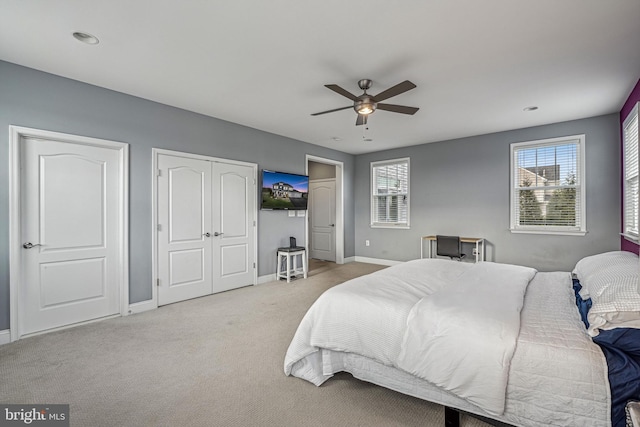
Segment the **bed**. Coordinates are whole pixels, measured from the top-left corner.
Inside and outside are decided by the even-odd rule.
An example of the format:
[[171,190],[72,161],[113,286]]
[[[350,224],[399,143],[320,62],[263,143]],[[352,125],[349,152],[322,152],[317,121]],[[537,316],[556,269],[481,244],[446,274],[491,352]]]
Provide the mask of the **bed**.
[[[619,426],[619,421],[612,422],[612,401],[622,402],[639,390],[627,390],[624,398],[612,398],[609,369],[605,353],[592,337],[620,330],[615,319],[608,315],[609,323],[589,330],[575,303],[590,300],[593,319],[599,315],[602,304],[598,298],[582,289],[592,289],[602,294],[603,283],[591,287],[583,286],[572,272],[541,272],[525,267],[486,262],[475,264],[439,259],[412,260],[351,280],[328,290],[313,304],[302,320],[286,353],[284,365],[285,374],[301,378],[319,386],[338,372],[348,372],[359,379],[488,419],[519,426]],[[584,262],[578,273],[586,272],[597,275],[599,258],[593,262]],[[635,381],[640,385],[640,371],[632,379],[622,367],[616,381]],[[591,276],[580,274],[587,283],[598,282]],[[638,257],[634,259],[637,288]],[[627,321],[634,316],[632,309],[623,319]],[[630,257],[624,257],[625,266],[634,260]],[[625,330],[632,329],[634,325],[623,324]]]

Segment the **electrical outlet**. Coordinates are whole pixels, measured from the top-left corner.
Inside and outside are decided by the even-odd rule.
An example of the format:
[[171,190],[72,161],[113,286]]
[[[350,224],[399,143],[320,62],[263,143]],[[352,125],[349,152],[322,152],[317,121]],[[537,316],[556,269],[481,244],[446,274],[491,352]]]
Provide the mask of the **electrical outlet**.
[[365,246],[368,246],[366,247],[370,246],[370,241],[369,240],[365,240]]
[[477,249],[475,248],[473,248],[472,253],[473,256],[476,256],[477,254]]

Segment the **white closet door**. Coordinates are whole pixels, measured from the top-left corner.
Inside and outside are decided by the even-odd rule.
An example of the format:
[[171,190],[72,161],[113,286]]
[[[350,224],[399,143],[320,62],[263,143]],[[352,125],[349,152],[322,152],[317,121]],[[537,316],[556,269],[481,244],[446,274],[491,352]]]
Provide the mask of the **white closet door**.
[[253,167],[229,163],[215,162],[213,168],[213,188],[215,196],[215,201],[213,211],[213,261],[214,267],[213,292],[219,292],[254,284],[255,275],[254,238],[256,228],[254,214],[257,194]]
[[157,195],[158,229],[157,233],[158,251],[158,304],[162,305],[210,294],[212,293],[212,244],[211,215],[211,162],[204,160],[159,154],[158,159]]

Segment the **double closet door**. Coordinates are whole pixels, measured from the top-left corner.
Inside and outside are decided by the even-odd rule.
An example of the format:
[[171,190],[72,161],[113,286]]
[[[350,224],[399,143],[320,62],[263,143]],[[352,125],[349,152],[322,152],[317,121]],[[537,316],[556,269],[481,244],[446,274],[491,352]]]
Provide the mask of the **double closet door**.
[[256,206],[256,165],[195,156],[162,153],[156,152],[157,174],[157,270],[158,306],[255,284],[256,276],[255,260]]

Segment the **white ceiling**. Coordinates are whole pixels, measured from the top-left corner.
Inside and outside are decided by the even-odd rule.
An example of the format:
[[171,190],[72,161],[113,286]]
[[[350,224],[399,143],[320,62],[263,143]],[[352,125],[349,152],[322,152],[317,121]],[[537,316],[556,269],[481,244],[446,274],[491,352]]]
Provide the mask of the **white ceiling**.
[[[324,0],[316,1],[294,0],[0,0],[0,59],[318,145],[356,154],[619,112],[640,75],[640,0]],[[351,101],[324,87],[334,83],[359,96],[358,79],[373,79],[372,95],[408,79],[418,87],[384,102],[421,108],[413,117],[379,110],[369,117],[368,142],[363,141],[363,126],[355,127],[356,113],[350,109],[312,118],[311,113],[351,105]],[[91,47],[72,38],[73,31],[85,31],[98,37],[101,43]],[[523,107],[538,106],[538,111],[524,112]]]

